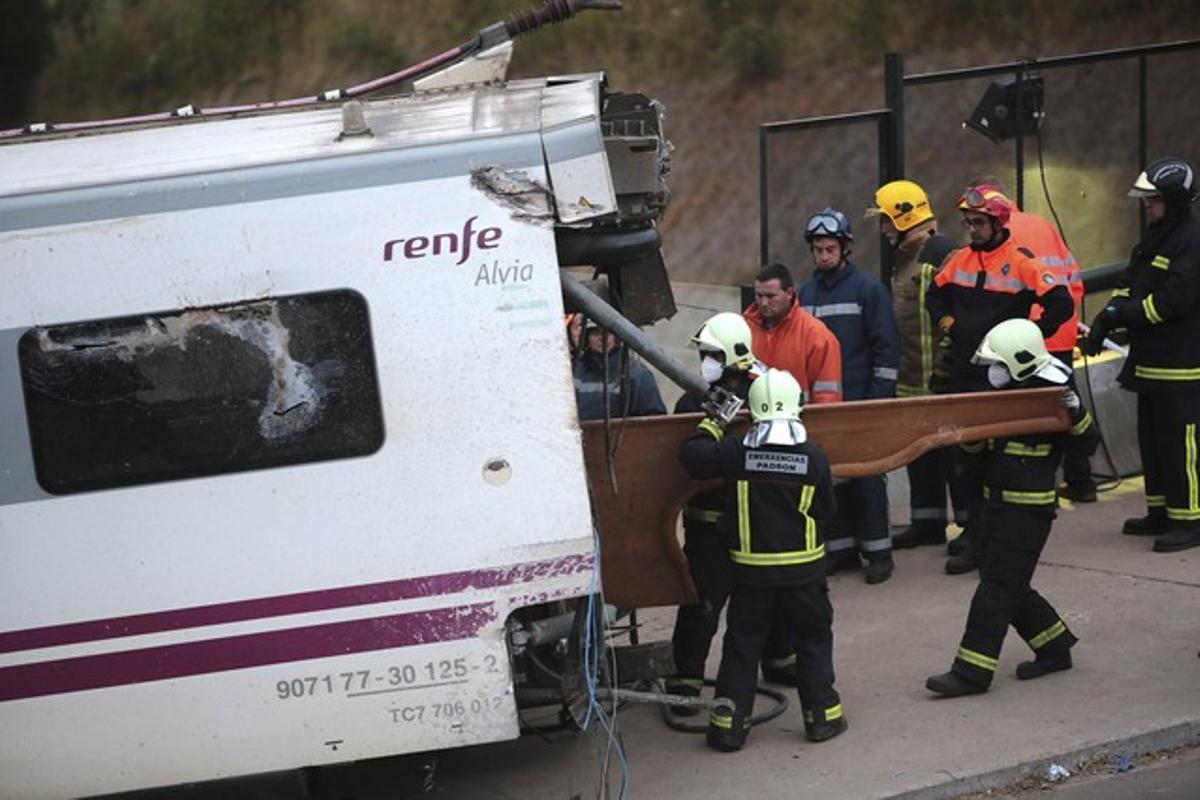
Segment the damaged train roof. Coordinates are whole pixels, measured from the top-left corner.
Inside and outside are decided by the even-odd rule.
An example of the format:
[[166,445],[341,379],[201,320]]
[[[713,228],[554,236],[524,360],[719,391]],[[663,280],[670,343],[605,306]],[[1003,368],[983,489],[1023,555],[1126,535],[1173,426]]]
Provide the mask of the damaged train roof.
[[343,136],[343,107],[323,106],[301,111],[272,112],[228,118],[195,118],[154,125],[17,139],[0,144],[0,161],[3,165],[0,197],[7,198],[105,184],[157,179],[388,150],[460,143],[584,125],[592,130],[586,137],[598,144],[602,73],[532,79],[410,94],[363,103],[369,135]]

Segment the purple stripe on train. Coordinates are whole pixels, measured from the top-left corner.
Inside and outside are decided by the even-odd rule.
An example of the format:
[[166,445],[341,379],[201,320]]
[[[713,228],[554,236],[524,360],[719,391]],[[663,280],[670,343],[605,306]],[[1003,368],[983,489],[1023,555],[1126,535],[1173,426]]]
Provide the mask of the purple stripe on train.
[[592,555],[572,555],[561,558],[479,570],[473,570],[253,599],[19,630],[0,633],[0,653],[4,653],[249,620],[461,592],[470,589],[483,589],[583,572],[593,564]]
[[471,638],[497,616],[492,602],[469,605],[183,643],[0,668],[0,702],[192,676],[363,652]]

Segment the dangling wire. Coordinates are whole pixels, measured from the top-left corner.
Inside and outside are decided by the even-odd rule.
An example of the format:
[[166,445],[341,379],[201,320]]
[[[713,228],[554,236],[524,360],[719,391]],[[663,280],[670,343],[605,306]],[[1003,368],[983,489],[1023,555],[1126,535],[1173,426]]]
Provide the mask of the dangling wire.
[[[1092,407],[1090,410],[1100,438],[1101,447],[1112,472],[1107,475],[1093,473],[1093,477],[1101,479],[1096,488],[1097,492],[1105,492],[1114,490],[1122,484],[1123,479],[1119,473],[1107,442],[1099,415],[1089,369],[1090,363],[1088,354],[1083,351],[1084,377]],[[1052,201],[1048,187],[1044,163],[1042,131],[1040,124],[1035,134],[1040,181],[1045,199],[1059,233],[1068,250],[1071,249],[1060,219]],[[1086,289],[1080,301],[1080,319],[1086,319]]]
[[[605,642],[597,636],[603,633],[599,625],[607,626],[602,610],[597,624],[596,606],[604,607],[604,600],[601,575],[600,545],[598,520],[593,516],[593,566],[587,601],[583,636],[581,664],[588,700],[584,718],[580,723],[581,731],[587,731],[594,717],[605,731],[607,736],[601,767],[601,791],[607,786],[609,766],[612,752],[616,751],[622,771],[619,800],[626,799],[630,782],[628,765],[623,742],[617,730],[617,714],[616,691],[609,692],[613,700],[611,715],[601,705],[596,692],[600,679],[601,657]],[[609,690],[615,689],[615,663],[610,662],[612,668],[605,670]]]

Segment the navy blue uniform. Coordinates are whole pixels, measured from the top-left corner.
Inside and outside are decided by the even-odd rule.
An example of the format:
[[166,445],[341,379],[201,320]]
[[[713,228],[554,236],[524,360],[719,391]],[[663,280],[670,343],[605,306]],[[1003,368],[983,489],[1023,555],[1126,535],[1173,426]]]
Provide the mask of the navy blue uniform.
[[572,367],[579,417],[580,421],[604,419],[606,397],[608,405],[608,417],[665,415],[666,409],[653,377],[649,370],[631,355],[629,357],[627,382],[622,380],[622,366],[623,348],[618,347],[607,355],[607,385],[605,381],[605,365],[603,356],[586,349]]
[[[838,340],[841,349],[843,399],[848,400],[891,398],[895,395],[900,355],[900,337],[891,299],[881,282],[858,269],[852,262],[847,261],[837,270],[816,270],[797,290],[798,304],[828,327]],[[851,558],[856,545],[868,559],[890,557],[891,547],[889,528],[886,476],[880,475],[848,480],[836,486],[838,514],[829,529],[826,544],[830,557]]]

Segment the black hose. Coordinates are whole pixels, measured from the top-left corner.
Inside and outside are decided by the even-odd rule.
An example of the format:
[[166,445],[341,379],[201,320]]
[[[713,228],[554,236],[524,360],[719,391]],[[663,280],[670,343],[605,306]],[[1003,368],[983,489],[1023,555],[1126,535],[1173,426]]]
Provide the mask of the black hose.
[[[767,697],[774,701],[775,705],[767,711],[760,714],[753,715],[750,720],[751,725],[761,725],[780,716],[787,710],[789,703],[788,699],[784,693],[778,690],[759,685],[756,688],[756,693]],[[673,713],[668,704],[662,704],[660,708],[660,714],[665,724],[673,730],[686,733],[703,733],[707,731],[708,727],[707,723],[687,723],[680,721],[679,717]],[[715,681],[706,678],[703,685],[715,688]]]

